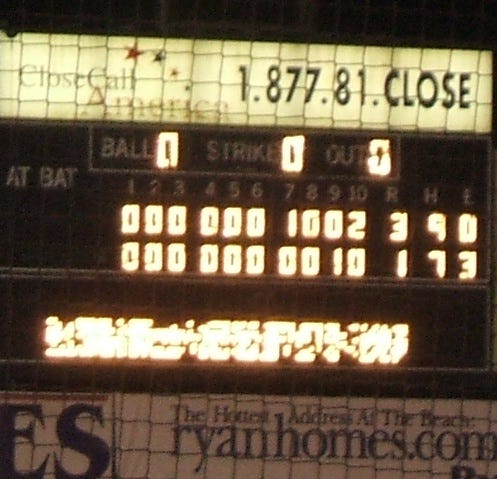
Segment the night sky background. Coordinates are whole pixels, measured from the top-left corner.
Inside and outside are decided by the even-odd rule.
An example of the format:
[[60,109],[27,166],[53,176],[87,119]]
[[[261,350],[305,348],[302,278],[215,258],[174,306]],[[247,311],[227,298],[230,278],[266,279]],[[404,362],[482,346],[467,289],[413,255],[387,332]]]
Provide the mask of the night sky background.
[[461,45],[487,47],[495,45],[497,26],[497,2],[492,0],[237,0],[3,0],[0,4],[0,28],[13,32],[17,30],[47,30],[114,33],[131,33],[144,35],[199,34],[206,36],[215,36],[221,29],[224,36],[263,37],[298,37],[302,41],[306,37],[326,41],[337,39],[341,41],[377,43],[395,40],[405,44],[421,42],[425,43],[445,45],[455,41]]

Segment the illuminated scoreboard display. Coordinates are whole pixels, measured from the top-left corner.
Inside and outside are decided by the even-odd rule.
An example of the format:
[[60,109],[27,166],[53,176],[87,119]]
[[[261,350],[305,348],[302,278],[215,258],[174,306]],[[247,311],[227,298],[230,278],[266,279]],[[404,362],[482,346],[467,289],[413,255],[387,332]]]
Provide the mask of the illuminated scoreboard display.
[[21,34],[14,38],[0,37],[0,140],[0,274],[3,323],[3,357],[69,361],[185,363],[268,365],[451,367],[483,368],[489,364],[491,327],[492,169],[490,158],[492,59],[490,52],[215,41]]

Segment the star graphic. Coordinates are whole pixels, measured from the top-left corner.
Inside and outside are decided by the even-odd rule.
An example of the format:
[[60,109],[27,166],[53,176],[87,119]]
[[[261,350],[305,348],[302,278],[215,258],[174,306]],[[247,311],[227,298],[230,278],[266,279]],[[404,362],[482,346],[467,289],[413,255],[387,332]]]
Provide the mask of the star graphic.
[[135,44],[131,47],[127,47],[127,55],[125,59],[132,59],[136,61],[138,57],[144,53],[144,51],[138,49],[136,41]]
[[166,58],[166,53],[164,50],[160,50],[155,54],[153,62],[159,62],[159,63],[163,62]]

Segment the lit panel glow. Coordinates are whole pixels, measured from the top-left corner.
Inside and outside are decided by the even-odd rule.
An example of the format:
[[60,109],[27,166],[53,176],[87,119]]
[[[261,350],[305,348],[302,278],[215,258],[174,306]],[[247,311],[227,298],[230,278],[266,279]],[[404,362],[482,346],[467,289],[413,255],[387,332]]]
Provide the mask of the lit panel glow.
[[[0,118],[198,124],[242,126],[271,126],[377,130],[490,133],[492,106],[492,51],[288,43],[203,39],[129,37],[65,34],[21,33],[11,37],[0,31]],[[167,170],[174,169],[178,160],[176,135],[165,130],[158,138],[157,167]],[[302,138],[296,134],[285,143],[283,162],[288,171],[299,171]],[[371,172],[382,177],[388,170],[388,147],[383,143],[381,155],[372,150],[369,165]]]
[[[483,368],[490,358],[488,335],[493,314],[493,204],[494,180],[490,139],[482,135],[302,128],[293,126],[267,128],[157,122],[151,125],[134,122],[25,122],[17,120],[0,124],[0,144],[3,152],[0,177],[0,299],[10,306],[0,313],[0,323],[37,334],[10,337],[3,356],[45,360],[112,360],[124,368],[141,360],[163,365],[234,364],[257,369],[265,364],[322,367],[365,366],[407,368]],[[289,73],[297,83],[305,78],[308,91],[285,83],[286,66],[271,68],[271,88],[262,92],[253,90],[254,70],[236,67],[230,92],[238,89],[237,78],[245,82],[245,102],[251,103],[254,93],[290,105],[300,97],[311,115],[327,67],[324,59],[321,74],[311,65]],[[402,104],[397,82],[404,82],[404,73],[388,76],[390,100]],[[346,117],[348,97],[345,85],[335,99]],[[143,55],[137,60],[135,93],[149,91],[139,89]],[[36,82],[35,68],[23,69],[23,82]],[[462,95],[464,115],[477,107],[465,105],[469,92]],[[461,74],[463,89],[471,88],[473,79]],[[338,76],[345,84],[348,75],[342,68]],[[419,107],[436,112],[436,103]],[[23,85],[22,94],[34,87]],[[287,111],[278,104],[278,115]]]
[[391,365],[399,363],[409,351],[409,328],[407,324],[363,323],[353,323],[343,326],[340,322],[310,321],[303,322],[215,319],[199,324],[191,318],[182,325],[175,323],[165,327],[157,327],[153,318],[118,318],[90,316],[81,316],[69,321],[62,321],[56,316],[48,316],[45,322],[45,356],[51,358],[82,359],[116,359],[178,361],[187,358],[203,361],[225,362],[229,361],[259,363],[274,363],[285,359],[295,363],[338,363],[344,355],[358,364],[376,364]]
[[[478,251],[469,248],[475,245],[478,238],[478,221],[474,214],[464,213],[451,217],[449,225],[452,236],[447,238],[447,214],[426,211],[424,227],[414,226],[406,211],[388,211],[379,221],[376,213],[374,223],[365,210],[321,209],[291,209],[282,217],[271,217],[265,208],[254,208],[201,206],[190,212],[185,204],[171,206],[126,204],[121,207],[121,271],[179,272],[178,267],[162,261],[163,251],[176,242],[176,236],[184,236],[192,241],[191,246],[183,243],[182,248],[189,251],[188,269],[184,260],[181,272],[199,274],[226,273],[230,275],[259,274],[286,277],[327,277],[338,276],[351,277],[376,276],[367,256],[372,255],[369,238],[379,236],[388,249],[390,269],[385,271],[385,277],[402,278],[412,276],[416,267],[423,267],[430,278],[446,278],[448,260],[455,265],[451,274],[459,280],[474,280],[478,273]],[[283,219],[282,228],[285,232],[279,246],[275,249],[274,240],[266,235],[266,218],[274,224]],[[149,237],[163,232],[163,210],[174,218],[162,236],[162,241],[149,242]],[[427,245],[426,254],[418,266],[408,260],[415,251],[419,252],[422,243]],[[409,242],[409,232],[417,228],[419,240],[415,243]],[[265,251],[276,251],[269,256],[276,259],[274,263],[264,261]],[[196,247],[197,240],[217,239],[221,244],[207,242]],[[432,249],[430,245],[447,244],[446,249]],[[450,243],[460,243],[462,248],[452,249]],[[187,221],[189,217],[198,219],[198,223]],[[410,244],[410,248],[397,246]]]

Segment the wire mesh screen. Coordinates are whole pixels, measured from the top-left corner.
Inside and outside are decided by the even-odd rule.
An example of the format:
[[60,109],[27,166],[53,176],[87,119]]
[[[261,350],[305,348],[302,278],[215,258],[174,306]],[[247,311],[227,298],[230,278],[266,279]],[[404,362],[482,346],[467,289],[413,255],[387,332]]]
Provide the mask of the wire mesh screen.
[[332,477],[347,478],[492,477],[496,476],[494,301],[493,55],[497,8],[491,1],[194,1],[78,2],[24,0],[0,5],[0,384],[0,478],[199,478]]

